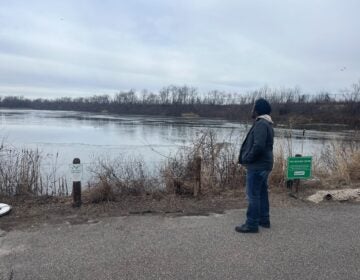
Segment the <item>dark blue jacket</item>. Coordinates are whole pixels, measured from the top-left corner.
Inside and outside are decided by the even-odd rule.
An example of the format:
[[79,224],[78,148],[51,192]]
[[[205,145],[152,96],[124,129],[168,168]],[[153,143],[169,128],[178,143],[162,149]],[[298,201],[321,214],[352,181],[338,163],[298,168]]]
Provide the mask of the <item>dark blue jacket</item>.
[[272,170],[273,166],[273,145],[274,131],[272,125],[272,123],[262,118],[258,118],[254,123],[247,135],[241,147],[239,157],[239,163],[243,165],[250,170]]

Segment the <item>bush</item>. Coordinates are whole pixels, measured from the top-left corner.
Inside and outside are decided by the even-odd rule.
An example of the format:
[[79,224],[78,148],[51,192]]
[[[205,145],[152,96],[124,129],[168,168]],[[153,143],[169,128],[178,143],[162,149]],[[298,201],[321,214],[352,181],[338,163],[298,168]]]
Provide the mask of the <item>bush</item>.
[[[201,193],[205,194],[212,193],[218,193],[226,189],[235,189],[244,185],[244,170],[237,165],[237,159],[236,146],[224,141],[219,142],[215,133],[211,130],[201,132],[194,140],[190,148],[182,148],[174,158],[168,160],[164,166],[161,173],[165,180],[166,190],[171,193],[182,194],[187,194],[194,195],[195,185],[201,183]],[[201,166],[197,163],[201,158]]]
[[103,194],[125,195],[143,195],[156,189],[158,189],[158,180],[152,178],[142,159],[127,157],[123,155],[123,156],[114,159],[104,158],[98,158],[90,168],[90,171],[93,175],[92,183],[90,184],[91,188],[89,189],[95,188],[94,192],[99,194],[100,198],[104,195]]

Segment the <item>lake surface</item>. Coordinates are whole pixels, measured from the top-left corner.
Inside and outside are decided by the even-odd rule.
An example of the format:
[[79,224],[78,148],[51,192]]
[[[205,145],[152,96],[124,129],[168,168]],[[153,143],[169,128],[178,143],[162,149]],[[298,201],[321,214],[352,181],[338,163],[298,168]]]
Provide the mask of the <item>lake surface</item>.
[[[68,175],[69,171],[69,165],[76,156],[86,165],[89,164],[99,157],[117,157],[134,156],[142,159],[150,166],[155,166],[167,156],[174,155],[180,147],[191,145],[193,139],[201,132],[211,128],[217,133],[219,143],[224,141],[239,144],[245,135],[250,126],[236,122],[221,120],[144,116],[127,116],[78,112],[58,111],[16,110],[0,109],[0,116],[1,124],[0,137],[8,148],[20,148],[39,149],[46,158],[48,165],[56,164],[61,172]],[[302,130],[292,130],[276,128],[276,145],[283,145],[283,136],[291,134],[292,138],[293,153],[302,153],[307,156],[317,154],[325,145],[335,140],[342,140],[347,141],[353,137],[354,133],[350,131],[327,132],[321,131],[306,131],[304,138]]]

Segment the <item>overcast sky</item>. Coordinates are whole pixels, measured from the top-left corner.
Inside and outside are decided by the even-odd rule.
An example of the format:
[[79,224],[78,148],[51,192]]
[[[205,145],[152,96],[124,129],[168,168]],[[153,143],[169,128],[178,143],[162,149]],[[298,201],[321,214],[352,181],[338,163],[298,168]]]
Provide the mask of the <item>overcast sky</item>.
[[305,92],[314,93],[321,90],[327,90],[334,93],[358,81],[360,77],[360,0],[246,0],[90,0],[0,0],[0,95],[22,95],[27,97],[82,96],[95,94],[112,93],[132,88],[138,90],[147,89],[156,91],[169,84],[196,86],[202,93],[211,89],[244,92],[266,85],[270,87],[299,87]]

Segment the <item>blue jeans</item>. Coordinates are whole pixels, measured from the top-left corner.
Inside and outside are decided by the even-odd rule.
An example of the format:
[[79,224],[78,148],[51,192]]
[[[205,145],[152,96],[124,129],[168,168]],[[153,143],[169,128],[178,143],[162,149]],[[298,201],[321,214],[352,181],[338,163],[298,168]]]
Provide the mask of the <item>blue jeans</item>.
[[258,171],[252,170],[247,170],[246,181],[246,192],[248,200],[247,218],[246,223],[248,227],[253,229],[257,229],[260,223],[266,223],[270,222],[269,217],[269,210],[268,187],[268,177],[271,171],[265,170]]

